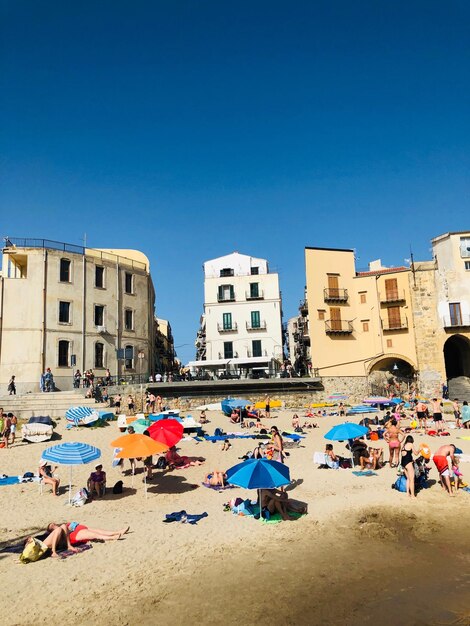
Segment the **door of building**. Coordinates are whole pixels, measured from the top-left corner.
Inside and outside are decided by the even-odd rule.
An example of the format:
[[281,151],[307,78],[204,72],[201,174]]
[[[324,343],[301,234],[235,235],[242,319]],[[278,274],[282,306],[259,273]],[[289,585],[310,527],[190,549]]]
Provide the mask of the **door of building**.
[[328,275],[328,294],[330,298],[338,298],[339,296],[339,285],[338,276],[334,275]]
[[332,307],[334,308],[330,308],[330,312],[331,328],[334,331],[341,331],[342,327],[341,314],[341,309],[337,307]]

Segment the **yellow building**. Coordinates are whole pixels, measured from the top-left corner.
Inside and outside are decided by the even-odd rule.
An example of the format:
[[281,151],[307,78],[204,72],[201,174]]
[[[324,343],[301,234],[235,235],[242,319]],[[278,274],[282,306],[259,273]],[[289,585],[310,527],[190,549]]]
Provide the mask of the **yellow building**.
[[7,239],[3,248],[0,301],[0,383],[5,385],[11,376],[15,374],[19,393],[38,390],[41,375],[48,366],[52,369],[57,387],[62,390],[71,389],[75,370],[93,369],[97,377],[103,376],[108,368],[113,376],[131,378],[152,371],[154,360],[154,328],[153,324],[155,295],[147,257],[141,251],[127,250],[90,249],[54,241],[30,239]]
[[384,268],[378,260],[370,264],[368,272],[356,272],[354,250],[307,247],[305,251],[307,288],[308,324],[311,347],[312,372],[322,377],[357,377],[365,380],[375,372],[383,372],[382,381],[390,373],[395,377],[412,380],[416,370],[416,355],[414,330],[409,309],[411,300],[409,279],[410,269],[406,267]]

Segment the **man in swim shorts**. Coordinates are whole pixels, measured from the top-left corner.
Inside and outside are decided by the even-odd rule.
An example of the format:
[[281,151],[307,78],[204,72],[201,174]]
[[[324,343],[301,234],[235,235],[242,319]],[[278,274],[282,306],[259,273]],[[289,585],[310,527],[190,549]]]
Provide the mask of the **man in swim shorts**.
[[432,401],[433,418],[435,425],[436,431],[443,431],[443,418],[442,411],[443,403],[436,398],[435,397]]
[[442,487],[447,491],[450,496],[454,496],[450,479],[453,474],[453,467],[456,463],[454,458],[456,447],[452,444],[440,446],[433,456],[433,461],[439,473],[440,482]]

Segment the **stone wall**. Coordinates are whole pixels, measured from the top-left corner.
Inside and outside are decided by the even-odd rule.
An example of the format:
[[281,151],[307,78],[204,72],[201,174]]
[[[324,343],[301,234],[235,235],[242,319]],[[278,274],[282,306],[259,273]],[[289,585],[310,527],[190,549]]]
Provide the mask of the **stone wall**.
[[414,275],[410,273],[413,323],[415,328],[418,374],[418,388],[420,393],[427,397],[440,395],[442,382],[446,379],[444,357],[442,351],[436,303],[437,299],[435,280],[435,262],[416,263]]
[[[287,408],[301,409],[312,403],[320,403],[325,402],[330,394],[341,393],[349,396],[348,403],[353,404],[360,403],[370,392],[367,377],[326,377],[321,379],[324,387],[324,391],[272,391],[268,389],[264,392],[257,391],[250,394],[242,393],[241,396],[257,401],[262,400],[269,391],[271,399],[281,400]],[[164,405],[172,409],[178,409],[184,412],[194,411],[196,407],[222,401],[226,396],[206,394],[201,389],[201,395],[187,396],[183,395],[173,398],[167,398],[163,397]],[[142,412],[141,390],[140,385],[127,385],[118,387],[109,387],[110,398],[119,392],[123,398],[121,406],[126,410],[127,404],[127,397],[130,393],[135,400],[136,412]],[[143,391],[143,398],[145,404],[145,385]]]

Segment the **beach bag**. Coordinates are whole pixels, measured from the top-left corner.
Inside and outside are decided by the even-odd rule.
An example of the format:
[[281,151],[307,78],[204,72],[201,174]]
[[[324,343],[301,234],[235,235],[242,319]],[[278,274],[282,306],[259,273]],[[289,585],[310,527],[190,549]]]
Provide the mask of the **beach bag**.
[[405,493],[406,493],[407,490],[406,485],[406,476],[404,475],[400,475],[392,486],[393,489],[395,489],[400,492]]
[[123,492],[123,482],[122,480],[118,480],[113,487],[112,491],[115,495],[124,493]]
[[157,469],[166,469],[168,464],[167,463],[166,459],[164,456],[160,456],[157,461],[156,466]]
[[20,557],[20,562],[24,564],[37,561],[43,557],[46,553],[48,551],[48,547],[39,539],[33,538],[25,547]]
[[81,488],[75,495],[71,500],[71,504],[78,507],[82,506],[86,503],[90,496],[89,491],[85,488]]
[[369,439],[375,441],[379,440],[379,434],[376,432],[371,432],[370,435]]

